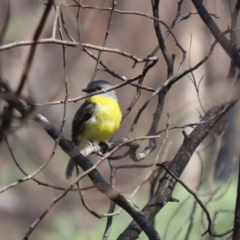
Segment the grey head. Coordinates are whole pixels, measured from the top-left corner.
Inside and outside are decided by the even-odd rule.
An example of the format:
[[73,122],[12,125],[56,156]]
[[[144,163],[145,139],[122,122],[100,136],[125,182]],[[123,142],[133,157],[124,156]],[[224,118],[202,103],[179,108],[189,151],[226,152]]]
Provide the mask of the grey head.
[[[96,80],[91,82],[90,82],[85,89],[82,89],[83,92],[90,93],[95,93],[95,92],[110,88],[111,87],[113,86],[108,82],[104,80]],[[116,99],[117,101],[117,98],[115,90],[110,90],[112,91],[109,91],[105,93],[100,93],[99,95],[101,96],[112,97]]]

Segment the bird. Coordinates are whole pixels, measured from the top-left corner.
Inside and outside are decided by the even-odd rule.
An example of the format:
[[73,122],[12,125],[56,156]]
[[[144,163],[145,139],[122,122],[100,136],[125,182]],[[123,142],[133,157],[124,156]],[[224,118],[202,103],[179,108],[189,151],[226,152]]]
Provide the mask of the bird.
[[[107,140],[112,137],[115,132],[119,129],[122,119],[122,113],[119,104],[115,89],[110,91],[87,97],[85,101],[76,112],[74,117],[72,121],[72,140],[73,144],[81,150],[90,142],[103,142]],[[108,89],[113,86],[107,81],[103,80],[96,80],[89,83],[85,89],[82,89],[83,92],[89,93],[96,93],[99,91]],[[72,157],[68,163],[65,174],[66,178],[70,179],[74,170],[75,163]]]

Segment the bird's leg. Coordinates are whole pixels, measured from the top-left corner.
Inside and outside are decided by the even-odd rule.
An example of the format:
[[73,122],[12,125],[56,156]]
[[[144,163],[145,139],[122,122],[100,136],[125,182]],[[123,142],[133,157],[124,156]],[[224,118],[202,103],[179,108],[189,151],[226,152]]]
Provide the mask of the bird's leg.
[[89,146],[98,147],[99,149],[99,145],[95,142],[91,140],[89,140]]

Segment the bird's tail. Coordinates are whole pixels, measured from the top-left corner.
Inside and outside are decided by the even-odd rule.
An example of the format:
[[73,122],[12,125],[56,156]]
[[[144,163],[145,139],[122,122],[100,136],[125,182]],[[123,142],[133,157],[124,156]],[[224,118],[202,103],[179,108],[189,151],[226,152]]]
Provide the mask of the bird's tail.
[[73,158],[71,158],[68,163],[65,173],[65,177],[68,179],[70,179],[72,176],[74,170],[75,164],[75,160],[74,162]]
[[[68,179],[70,179],[72,177],[75,166],[75,162],[73,158],[71,158],[68,163],[65,173],[65,177]],[[81,138],[81,142],[79,139],[80,144],[78,144],[78,149],[83,149],[88,146],[88,140],[84,138],[82,140]]]

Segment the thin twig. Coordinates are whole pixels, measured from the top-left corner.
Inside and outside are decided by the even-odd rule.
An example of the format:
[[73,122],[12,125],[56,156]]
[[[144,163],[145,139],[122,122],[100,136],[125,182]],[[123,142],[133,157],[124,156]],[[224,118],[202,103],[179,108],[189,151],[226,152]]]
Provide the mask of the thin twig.
[[[109,18],[108,19],[107,27],[104,39],[102,46],[105,47],[106,43],[107,43],[107,39],[109,35],[110,31],[111,22],[115,6],[117,5],[117,1],[116,0],[112,0],[112,5]],[[96,64],[95,67],[91,80],[92,82],[95,78],[98,70],[98,66],[101,58],[102,51],[99,51]]]

